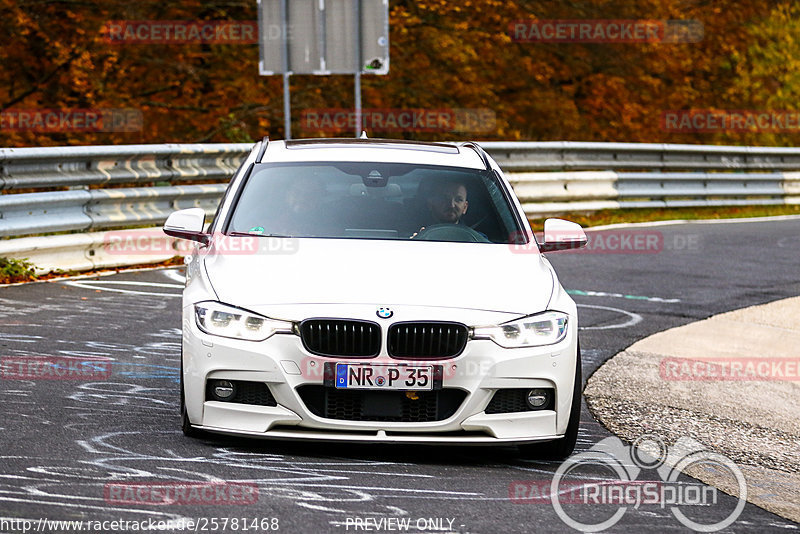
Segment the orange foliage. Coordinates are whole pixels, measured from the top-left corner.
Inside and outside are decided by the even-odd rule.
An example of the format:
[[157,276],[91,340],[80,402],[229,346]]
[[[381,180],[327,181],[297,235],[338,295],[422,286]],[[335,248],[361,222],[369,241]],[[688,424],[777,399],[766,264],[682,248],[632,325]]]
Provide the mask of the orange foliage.
[[[800,87],[795,71],[800,28],[793,4],[743,0],[597,0],[563,3],[541,0],[391,0],[391,70],[388,76],[363,76],[364,108],[415,109],[490,109],[497,121],[487,132],[369,132],[373,135],[426,139],[569,140],[659,142],[793,144],[800,138],[796,134],[745,132],[677,133],[664,130],[660,117],[665,110],[698,109],[794,109]],[[189,142],[237,142],[254,140],[266,134],[283,137],[282,78],[258,76],[258,44],[110,44],[101,31],[112,20],[256,20],[256,3],[251,0],[184,0],[180,2],[106,0],[25,2],[0,0],[0,111],[19,109],[132,109],[140,111],[144,127],[134,132],[37,132],[0,128],[0,146]],[[508,31],[511,22],[526,19],[692,19],[703,23],[704,37],[695,43],[565,43],[515,42]],[[292,103],[295,137],[331,134],[333,132],[300,130],[302,110],[353,107],[352,76],[292,76]]]

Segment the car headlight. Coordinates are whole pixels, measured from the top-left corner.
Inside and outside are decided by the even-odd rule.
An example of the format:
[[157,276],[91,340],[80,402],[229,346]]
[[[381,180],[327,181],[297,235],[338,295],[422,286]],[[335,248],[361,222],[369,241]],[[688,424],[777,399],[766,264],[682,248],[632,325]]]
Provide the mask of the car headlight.
[[473,331],[473,339],[490,339],[504,348],[514,348],[550,345],[560,342],[566,337],[568,328],[568,315],[561,312],[549,311],[539,314],[530,316],[500,325],[475,327]]
[[292,333],[292,322],[276,320],[214,301],[204,301],[194,305],[196,324],[200,330],[209,334],[223,337],[241,339],[252,341],[262,341],[277,333]]

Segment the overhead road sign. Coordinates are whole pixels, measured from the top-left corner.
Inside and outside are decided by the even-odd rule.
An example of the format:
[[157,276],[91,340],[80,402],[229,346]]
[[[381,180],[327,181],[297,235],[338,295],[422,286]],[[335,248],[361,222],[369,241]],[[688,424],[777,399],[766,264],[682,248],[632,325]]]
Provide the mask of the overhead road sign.
[[259,0],[259,32],[260,54],[259,70],[261,75],[286,74],[310,74],[317,75],[340,74],[387,74],[389,70],[389,23],[388,0]]

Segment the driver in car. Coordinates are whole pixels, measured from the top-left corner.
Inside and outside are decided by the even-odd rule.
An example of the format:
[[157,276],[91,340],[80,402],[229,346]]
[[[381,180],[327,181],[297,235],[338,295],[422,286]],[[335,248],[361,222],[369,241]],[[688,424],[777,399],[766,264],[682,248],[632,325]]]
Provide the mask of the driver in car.
[[467,199],[467,190],[463,183],[454,181],[438,183],[427,201],[427,205],[433,222],[429,224],[459,224],[462,216],[467,212],[469,203]]
[[[472,234],[473,239],[468,240],[488,241],[487,237],[482,233],[471,228],[462,222],[462,217],[466,214],[469,204],[467,197],[467,188],[463,182],[456,180],[440,181],[435,183],[426,198],[425,202],[427,223],[414,233],[411,237],[412,239],[426,235],[432,231],[440,232],[443,228],[452,225],[459,227],[467,235]],[[453,237],[440,235],[436,236],[447,240]]]

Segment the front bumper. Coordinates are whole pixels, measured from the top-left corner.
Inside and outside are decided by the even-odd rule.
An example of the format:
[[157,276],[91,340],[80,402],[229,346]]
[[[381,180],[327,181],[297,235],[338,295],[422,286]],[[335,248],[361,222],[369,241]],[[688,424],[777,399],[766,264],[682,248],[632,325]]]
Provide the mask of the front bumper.
[[[262,342],[251,342],[210,336],[197,329],[190,306],[183,313],[183,376],[188,417],[195,427],[217,433],[276,439],[351,442],[487,445],[494,444],[516,444],[557,439],[564,434],[569,416],[575,371],[577,339],[575,324],[566,339],[557,345],[519,349],[504,349],[489,340],[470,340],[462,354],[454,358],[429,362],[443,367],[442,387],[465,391],[465,398],[453,414],[445,419],[425,422],[372,421],[333,419],[315,415],[298,392],[299,386],[324,384],[325,362],[401,363],[421,360],[401,360],[388,357],[385,344],[377,357],[369,359],[332,358],[312,355],[305,350],[299,337],[292,334],[278,334]],[[507,388],[552,388],[555,392],[554,409],[488,414],[484,411],[497,390]],[[216,379],[266,383],[278,406],[266,406],[207,400],[206,381]]]

